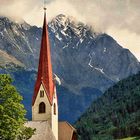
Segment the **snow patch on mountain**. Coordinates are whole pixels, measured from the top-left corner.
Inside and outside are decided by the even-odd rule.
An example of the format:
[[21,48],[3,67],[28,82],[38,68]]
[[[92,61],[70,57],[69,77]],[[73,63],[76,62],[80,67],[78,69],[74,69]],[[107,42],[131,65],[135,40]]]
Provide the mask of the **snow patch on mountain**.
[[64,30],[61,30],[61,32],[64,36],[68,36],[68,34],[66,34]]
[[66,45],[62,48],[64,49],[70,46],[69,45],[69,44]]
[[79,46],[79,42],[80,44],[79,40],[76,45],[77,46]]
[[105,53],[107,50],[105,47],[103,51]]
[[3,32],[0,32],[1,37],[3,38],[4,36]]
[[60,34],[56,34],[56,38],[60,41],[63,39],[58,35]]
[[103,68],[94,67],[94,69],[102,73],[103,75],[104,73]]
[[54,75],[54,80],[58,83],[56,84],[61,85],[61,81],[59,77],[55,74]]
[[92,60],[92,56],[93,55],[89,54],[90,60],[88,64],[92,69],[93,67],[92,63],[91,65]]
[[81,44],[84,40],[82,37],[80,40],[80,42]]

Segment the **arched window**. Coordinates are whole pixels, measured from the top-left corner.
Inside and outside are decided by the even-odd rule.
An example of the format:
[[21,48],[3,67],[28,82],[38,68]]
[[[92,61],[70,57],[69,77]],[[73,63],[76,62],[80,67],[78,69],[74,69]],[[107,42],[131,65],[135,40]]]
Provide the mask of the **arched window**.
[[54,115],[56,115],[56,104],[54,102]]
[[42,101],[39,105],[39,113],[45,113],[45,107],[46,109],[45,104],[44,102],[43,102]]

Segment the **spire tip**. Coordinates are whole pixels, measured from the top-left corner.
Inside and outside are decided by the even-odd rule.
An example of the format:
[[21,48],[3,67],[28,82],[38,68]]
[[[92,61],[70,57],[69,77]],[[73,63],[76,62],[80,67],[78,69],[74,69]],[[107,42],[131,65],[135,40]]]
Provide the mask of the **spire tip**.
[[46,11],[47,10],[46,5],[46,0],[44,0],[44,11]]

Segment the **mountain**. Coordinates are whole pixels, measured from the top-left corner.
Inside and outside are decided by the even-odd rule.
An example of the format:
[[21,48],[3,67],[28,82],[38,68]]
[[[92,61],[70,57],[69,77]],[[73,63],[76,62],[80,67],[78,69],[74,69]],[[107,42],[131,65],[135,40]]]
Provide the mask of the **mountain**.
[[17,66],[24,67],[24,64],[23,64],[15,58],[12,56],[11,56],[4,51],[0,50],[0,66],[3,67],[7,67],[9,65],[11,68],[13,64],[13,67]]
[[[60,116],[58,117],[62,120],[67,120],[71,122],[76,121],[79,116],[87,109],[92,101],[101,96],[104,91],[112,85],[120,80],[138,72],[140,69],[140,64],[133,54],[127,49],[122,48],[112,37],[104,33],[98,33],[91,27],[75,20],[73,18],[63,15],[58,15],[49,22],[49,31],[51,46],[53,69],[59,80],[59,85],[57,87],[58,92]],[[25,97],[24,100],[31,100],[32,93],[36,75],[40,46],[41,34],[42,29],[35,26],[31,26],[25,22],[19,24],[4,17],[0,17],[0,50],[15,58],[17,60],[23,65],[24,69],[17,70],[13,72],[9,71],[15,79],[15,84],[23,96]],[[25,107],[29,110],[30,103],[25,101]],[[32,113],[28,110],[28,117]],[[27,77],[26,81],[23,77]],[[26,72],[26,76],[24,75]],[[21,84],[19,87],[19,83]],[[30,86],[28,85],[30,82]]]
[[120,139],[125,137],[136,136],[140,136],[140,72],[137,74],[129,77],[119,82],[113,86],[108,89],[104,94],[104,95],[99,98],[94,102],[92,104],[84,114],[80,117],[76,123],[76,126],[81,140],[108,140]]
[[39,51],[40,41],[37,41],[41,39],[41,28],[34,27],[34,26],[32,27],[25,22],[21,24],[16,23],[5,17],[1,17],[0,20],[0,50],[4,51],[8,54],[12,56],[25,65],[26,68],[30,69],[34,69],[37,67],[37,63],[34,62],[38,61],[38,57]]

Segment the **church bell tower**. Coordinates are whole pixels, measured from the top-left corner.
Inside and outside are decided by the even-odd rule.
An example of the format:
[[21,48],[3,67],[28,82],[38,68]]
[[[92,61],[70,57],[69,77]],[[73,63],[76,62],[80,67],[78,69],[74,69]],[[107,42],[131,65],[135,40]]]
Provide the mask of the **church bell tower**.
[[50,44],[49,40],[48,27],[46,19],[46,8],[44,8],[44,21],[42,35],[41,45],[39,61],[38,69],[37,78],[35,85],[33,97],[32,102],[32,121],[48,121],[49,124],[56,139],[57,140],[58,140],[58,107],[57,98],[56,89],[53,77],[52,67],[51,60]]

